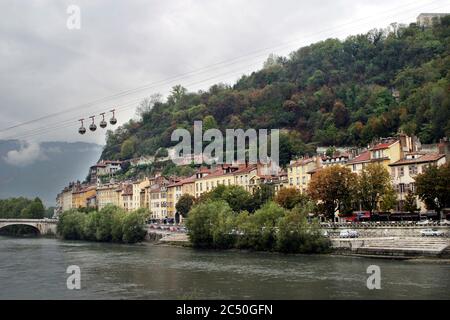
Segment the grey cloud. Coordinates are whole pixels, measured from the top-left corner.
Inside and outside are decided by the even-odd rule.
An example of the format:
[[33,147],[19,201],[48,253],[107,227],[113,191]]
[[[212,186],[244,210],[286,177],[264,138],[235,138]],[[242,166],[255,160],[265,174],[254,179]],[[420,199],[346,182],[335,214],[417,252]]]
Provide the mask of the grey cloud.
[[4,158],[5,162],[13,166],[22,167],[30,165],[37,161],[49,160],[45,153],[41,149],[39,143],[27,143],[29,144],[23,143],[18,150],[12,150],[8,152]]

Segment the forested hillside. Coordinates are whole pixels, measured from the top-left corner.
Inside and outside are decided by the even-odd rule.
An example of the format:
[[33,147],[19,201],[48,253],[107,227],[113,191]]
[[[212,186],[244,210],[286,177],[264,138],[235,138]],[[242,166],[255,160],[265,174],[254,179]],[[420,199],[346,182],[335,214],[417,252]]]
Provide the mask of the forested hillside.
[[203,120],[206,127],[231,128],[280,128],[287,129],[281,136],[281,151],[280,158],[303,154],[314,150],[314,145],[364,145],[377,137],[390,136],[401,130],[409,134],[417,134],[423,143],[430,143],[450,134],[450,15],[432,28],[423,28],[413,24],[406,28],[391,28],[392,31],[374,30],[366,34],[351,36],[344,40],[330,39],[301,48],[287,58],[271,56],[260,70],[241,77],[233,86],[218,84],[205,91],[193,93],[177,85],[165,102],[154,97],[143,102],[140,112],[142,118],[138,121],[131,121],[114,132],[107,132],[107,144],[101,156],[105,159],[122,159],[155,153],[158,148],[171,146],[170,137],[173,130],[182,127],[192,130],[194,120]]

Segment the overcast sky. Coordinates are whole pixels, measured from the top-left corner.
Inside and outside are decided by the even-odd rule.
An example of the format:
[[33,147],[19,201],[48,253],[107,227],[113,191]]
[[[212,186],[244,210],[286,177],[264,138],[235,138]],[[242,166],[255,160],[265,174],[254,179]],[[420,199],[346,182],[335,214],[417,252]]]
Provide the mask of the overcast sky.
[[[77,134],[77,119],[108,110],[114,106],[121,108],[117,115],[120,122],[126,121],[135,114],[133,102],[157,92],[166,95],[171,86],[180,83],[190,90],[207,89],[209,85],[219,82],[232,83],[240,75],[258,69],[269,53],[284,55],[302,46],[331,37],[344,38],[349,35],[387,26],[390,22],[410,23],[422,12],[450,12],[450,1],[377,0],[337,0],[323,1],[275,0],[206,0],[202,1],[178,0],[159,1],[143,0],[111,1],[60,1],[2,0],[0,4],[0,86],[0,139],[13,138],[41,141],[82,141],[104,143],[104,129],[81,136]],[[73,31],[67,28],[67,7],[72,4],[80,6],[81,28]],[[73,107],[145,85],[146,90],[74,110]],[[60,115],[5,131],[1,129],[51,114],[62,111]]]

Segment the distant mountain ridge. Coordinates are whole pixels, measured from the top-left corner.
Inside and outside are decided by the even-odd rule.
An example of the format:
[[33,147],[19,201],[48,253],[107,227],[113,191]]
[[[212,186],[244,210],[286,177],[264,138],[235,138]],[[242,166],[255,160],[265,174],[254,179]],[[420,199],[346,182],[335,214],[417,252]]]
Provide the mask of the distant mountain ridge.
[[27,143],[21,142],[17,140],[0,140],[0,198],[16,197],[21,196],[32,198],[38,196],[48,206],[54,205],[56,195],[69,181],[78,180],[84,180],[88,171],[90,165],[97,162],[101,154],[102,146],[94,143],[74,142],[57,142]]

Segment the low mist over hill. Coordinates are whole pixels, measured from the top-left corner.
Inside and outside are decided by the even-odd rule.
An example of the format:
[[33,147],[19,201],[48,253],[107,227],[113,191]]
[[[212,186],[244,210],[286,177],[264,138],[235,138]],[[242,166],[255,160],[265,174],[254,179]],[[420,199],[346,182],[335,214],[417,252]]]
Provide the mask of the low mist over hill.
[[27,143],[14,140],[0,140],[0,198],[4,198],[17,196],[32,197],[40,197],[47,206],[54,205],[56,195],[61,189],[65,185],[70,181],[79,179],[82,180],[86,177],[90,164],[94,163],[99,159],[102,149],[100,145],[89,143],[78,142],[72,143],[60,142]]

